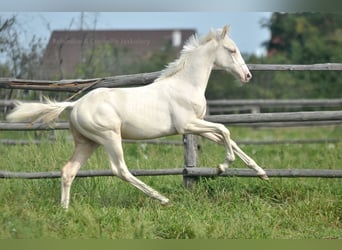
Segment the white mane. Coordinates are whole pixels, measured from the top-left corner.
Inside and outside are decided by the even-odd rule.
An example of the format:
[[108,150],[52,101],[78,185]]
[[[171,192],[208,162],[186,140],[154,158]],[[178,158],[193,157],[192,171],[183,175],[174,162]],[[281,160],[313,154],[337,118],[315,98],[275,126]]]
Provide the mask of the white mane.
[[216,37],[216,31],[212,30],[207,34],[207,35],[201,38],[200,38],[195,34],[190,37],[186,42],[183,47],[183,48],[180,53],[180,57],[174,61],[168,64],[166,68],[162,70],[162,71],[161,75],[154,81],[156,82],[172,76],[176,74],[178,72],[183,69],[184,65],[193,51],[202,45],[206,43],[212,39]]

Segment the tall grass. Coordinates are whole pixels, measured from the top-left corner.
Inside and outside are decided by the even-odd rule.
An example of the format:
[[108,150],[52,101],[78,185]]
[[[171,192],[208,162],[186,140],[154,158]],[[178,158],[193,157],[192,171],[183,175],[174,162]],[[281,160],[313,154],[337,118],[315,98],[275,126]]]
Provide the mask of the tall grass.
[[[216,178],[202,178],[196,186],[190,190],[183,188],[181,176],[165,176],[161,177],[139,177],[145,182],[159,191],[171,200],[171,206],[164,207],[130,185],[114,177],[79,178],[75,180],[72,188],[70,208],[67,212],[60,208],[60,179],[30,180],[0,179],[0,238],[65,238],[152,239],[206,238],[229,239],[268,239],[279,238],[283,239],[342,238],[342,184],[340,179],[308,178],[273,178],[268,182],[255,178],[220,177]],[[342,151],[342,143],[332,144],[250,145],[241,147],[265,168],[300,168],[341,169]],[[40,145],[16,146],[0,146],[0,170],[15,171],[58,171],[72,153],[73,146],[65,132],[59,132],[55,143],[50,144],[47,140]],[[132,169],[162,168],[182,167],[183,163],[183,147],[164,145],[126,144],[124,147],[127,165]],[[342,138],[342,127],[332,127],[314,128],[264,129],[231,128],[232,137],[239,140],[254,139]],[[200,155],[200,166],[215,166],[224,159],[224,148],[203,139]],[[107,155],[103,150],[99,149],[82,169],[108,169]],[[244,167],[241,161],[237,160],[232,167]]]

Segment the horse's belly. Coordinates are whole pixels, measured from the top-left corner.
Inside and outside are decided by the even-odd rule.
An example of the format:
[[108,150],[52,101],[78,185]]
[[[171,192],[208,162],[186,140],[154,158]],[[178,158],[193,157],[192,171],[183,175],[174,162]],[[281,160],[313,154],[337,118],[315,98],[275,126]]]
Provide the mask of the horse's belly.
[[123,122],[121,125],[121,134],[122,138],[127,139],[149,139],[161,137],[176,134],[177,132],[175,128],[169,123],[165,122],[165,121],[161,123],[157,123],[152,120],[148,122],[147,121],[143,121],[139,120],[141,121],[131,122]]

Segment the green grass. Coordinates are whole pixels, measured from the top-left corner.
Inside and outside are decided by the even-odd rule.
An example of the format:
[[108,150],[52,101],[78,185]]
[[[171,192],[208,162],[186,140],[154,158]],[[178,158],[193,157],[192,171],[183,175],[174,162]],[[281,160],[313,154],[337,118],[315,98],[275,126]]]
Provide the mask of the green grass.
[[[183,189],[182,176],[164,176],[160,177],[140,177],[141,180],[155,188],[171,200],[171,206],[164,207],[130,185],[114,177],[77,178],[72,186],[70,210],[66,212],[60,206],[60,179],[33,180],[13,179],[0,179],[0,239],[33,238],[68,238],[87,239],[91,238],[116,239],[177,239],[181,238],[224,239],[283,239],[342,238],[342,184],[340,179],[308,178],[272,178],[268,183],[256,178],[240,178],[234,177],[202,178],[192,190]],[[342,169],[342,143],[332,144],[322,144],[244,145],[240,147],[265,168],[297,168]],[[66,139],[67,132],[58,131],[56,143],[50,144],[46,141],[39,145],[17,146],[0,146],[1,162],[0,170],[33,172],[59,170],[72,153],[73,144]],[[132,169],[165,168],[179,167],[183,165],[183,148],[178,146],[135,144],[126,144],[124,147],[127,165]],[[342,139],[342,127],[329,126],[316,128],[261,129],[231,128],[232,137],[240,140],[333,138]],[[224,159],[224,151],[223,147],[201,139],[200,166],[215,166]],[[100,148],[82,169],[109,169],[106,153]],[[232,166],[239,168],[244,166],[241,160],[237,160]],[[0,138],[6,138],[7,134],[2,134]],[[22,134],[26,138],[32,135]],[[15,139],[18,135],[13,134]]]

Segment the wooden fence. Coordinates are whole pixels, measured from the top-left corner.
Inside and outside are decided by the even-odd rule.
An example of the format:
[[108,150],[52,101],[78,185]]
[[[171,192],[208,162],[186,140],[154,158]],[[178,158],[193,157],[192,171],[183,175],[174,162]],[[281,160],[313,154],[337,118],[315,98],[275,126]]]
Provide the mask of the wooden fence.
[[[129,170],[135,176],[154,176],[177,175],[182,175],[186,177],[213,177],[217,176],[226,177],[257,177],[256,172],[249,169],[229,169],[222,173],[218,174],[217,169],[205,167],[195,167],[189,168],[177,167],[179,168],[166,169],[168,168],[162,169],[140,170]],[[266,170],[268,177],[287,177],[291,178],[306,177],[337,178],[342,178],[342,170],[330,170],[308,169],[268,169]],[[61,171],[39,172],[34,173],[30,172],[18,172],[0,171],[0,178],[7,178],[34,179],[61,178]],[[111,176],[115,176],[111,170],[82,170],[77,173],[76,177],[90,177]]]
[[[207,100],[207,114],[213,115],[216,114],[223,114],[236,113],[247,112],[252,113],[269,112],[269,110],[276,111],[292,110],[315,109],[320,109],[318,110],[329,108],[342,109],[342,99],[290,99],[286,100],[266,99],[258,99],[252,100],[240,99],[228,100],[222,99],[224,100]],[[1,100],[0,105],[1,107]]]
[[[0,88],[11,89],[43,90],[48,91],[54,91],[75,92],[86,91],[101,87],[123,87],[147,85],[153,82],[161,73],[161,71],[157,71],[159,72],[143,73],[139,74],[125,75],[109,77],[89,79],[76,79],[55,81],[37,80],[26,80],[10,78],[0,78]],[[342,63],[326,63],[324,64],[300,65],[288,65],[248,64],[249,69],[253,71],[326,71],[342,71]]]
[[[95,88],[102,87],[136,86],[149,84],[160,75],[160,72],[147,73],[132,75],[101,78],[81,80],[81,79],[54,81],[31,81],[15,79],[0,78],[0,88],[60,91],[76,92],[72,98],[81,93]],[[322,123],[329,124],[340,124],[342,121],[342,111],[321,111],[319,112],[298,112],[255,114],[223,115],[210,115],[205,118],[213,122],[217,122],[229,125],[246,125],[281,124],[299,122],[302,124],[318,124]],[[218,176],[216,168],[198,168],[198,151],[197,138],[192,135],[185,135],[183,141],[185,150],[184,157],[184,165],[182,168],[153,170],[131,170],[133,174],[138,176],[147,175],[183,175],[184,185],[188,187],[201,176]],[[315,177],[338,178],[342,177],[342,170],[317,170],[273,169],[265,171],[271,177]],[[257,65],[251,64],[247,66],[252,70],[335,70],[342,71],[342,64],[329,64],[299,65]],[[60,177],[60,172],[20,173],[0,171],[0,178],[53,178]],[[44,124],[12,123],[1,122],[0,125],[0,130],[50,130],[53,129]],[[222,176],[239,176],[243,177],[252,176],[256,176],[253,171],[246,169],[232,169],[219,175]],[[81,171],[78,175],[79,177],[96,176],[113,176],[112,172],[108,170],[92,171]],[[59,122],[54,129],[68,129],[68,123]],[[336,102],[340,104],[340,100],[335,100]]]

